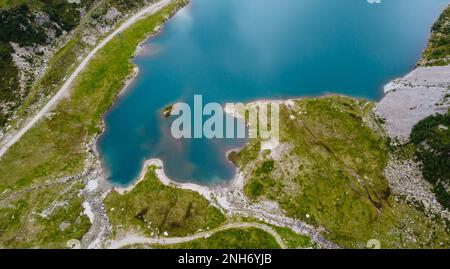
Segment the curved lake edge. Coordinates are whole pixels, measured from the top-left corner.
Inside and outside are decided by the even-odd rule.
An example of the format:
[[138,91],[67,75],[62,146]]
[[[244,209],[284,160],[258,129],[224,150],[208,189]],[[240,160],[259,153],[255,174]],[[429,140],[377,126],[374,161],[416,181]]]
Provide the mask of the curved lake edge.
[[[140,165],[141,169],[139,175],[134,180],[129,183],[125,184],[116,183],[108,180],[108,172],[102,162],[102,174],[108,182],[110,182],[118,191],[123,192],[129,191],[141,181],[145,175],[148,167],[152,165],[160,167],[162,172],[158,174],[162,183],[166,185],[173,185],[180,188],[196,191],[203,195],[208,192],[219,189],[227,190],[232,186],[242,184],[243,177],[237,167],[236,172],[234,177],[227,181],[216,182],[214,181],[209,184],[206,182],[201,182],[194,180],[173,180],[166,176],[164,169],[164,164],[162,160],[157,158],[150,158],[150,159],[142,161]],[[353,96],[331,92],[319,94],[311,96],[290,96],[285,99],[260,99],[256,98],[245,103],[245,104],[272,101],[283,102],[287,102],[291,100],[301,100],[313,98],[320,98],[328,96],[341,96],[357,100],[367,100],[376,105],[384,99],[390,91],[388,87],[394,82],[409,75],[420,67],[417,62],[409,71],[405,71],[405,75],[394,78],[386,83],[383,88],[383,95],[377,100],[372,100],[369,98]],[[98,157],[102,158],[101,154],[97,147],[99,140],[106,130],[105,118],[108,114],[117,104],[117,100],[126,95],[131,84],[136,81],[139,71],[139,66],[132,61],[141,55],[143,47],[149,44],[152,38],[155,38],[164,29],[164,25],[155,33],[150,34],[137,46],[136,51],[131,60],[134,67],[134,71],[126,81],[124,81],[124,85],[112,107],[102,116],[102,132],[96,139],[95,147]],[[238,149],[232,149],[227,151],[225,158],[228,160],[228,153]],[[422,46],[426,48],[428,41]],[[431,31],[428,38],[429,41],[431,35]],[[181,7],[185,9],[188,5]],[[232,115],[227,112],[227,114]]]
[[[136,47],[134,53],[130,56],[129,62],[132,66],[132,70],[128,75],[123,81],[123,85],[116,96],[113,103],[101,117],[100,124],[100,131],[92,140],[93,145],[89,147],[94,153],[97,159],[100,160],[101,171],[99,171],[103,179],[110,184],[114,186],[120,186],[120,184],[116,184],[108,180],[109,173],[102,160],[103,158],[101,150],[99,148],[99,142],[107,130],[107,125],[105,119],[108,115],[114,108],[117,104],[120,99],[127,94],[129,89],[133,84],[136,80],[140,72],[139,66],[133,62],[133,61],[143,53],[143,49],[146,44],[153,38],[161,34],[164,29],[165,24],[177,14],[181,10],[189,6],[191,0],[183,0],[179,1],[173,1],[172,3],[178,2],[178,4],[172,12],[168,18],[154,29],[149,30],[146,37],[141,40]],[[153,14],[150,15],[143,18],[150,18]],[[134,180],[137,181],[138,177]],[[133,185],[133,182],[129,183]],[[145,162],[140,165],[142,166]]]

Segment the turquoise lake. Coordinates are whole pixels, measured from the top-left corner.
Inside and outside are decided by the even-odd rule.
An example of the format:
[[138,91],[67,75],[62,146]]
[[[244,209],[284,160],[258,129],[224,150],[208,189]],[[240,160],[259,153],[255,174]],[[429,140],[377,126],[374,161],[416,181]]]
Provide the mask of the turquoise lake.
[[98,147],[109,180],[118,185],[127,185],[136,180],[146,159],[159,158],[164,161],[166,174],[174,180],[210,184],[233,179],[236,170],[226,158],[225,152],[230,149],[243,146],[246,140],[215,139],[189,139],[175,140],[170,133],[170,120],[163,118],[160,111],[165,107],[179,101],[192,103],[194,94],[202,94],[205,102],[246,102],[258,99],[316,96],[328,93],[337,93],[377,100],[383,96],[383,85],[394,78],[404,75],[413,69],[427,43],[431,26],[449,0],[382,0],[382,4],[369,4],[367,0],[192,0],[190,5],[182,10],[166,24],[162,33],[146,42],[144,53],[133,60],[140,68],[139,75],[105,116],[106,130],[99,140]]

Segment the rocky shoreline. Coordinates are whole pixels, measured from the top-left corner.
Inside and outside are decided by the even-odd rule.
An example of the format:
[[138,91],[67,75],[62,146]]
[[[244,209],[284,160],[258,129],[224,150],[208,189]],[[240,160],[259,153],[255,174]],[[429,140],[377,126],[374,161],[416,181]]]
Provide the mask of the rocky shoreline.
[[385,130],[391,139],[398,140],[402,143],[408,141],[412,129],[420,120],[437,113],[446,113],[450,107],[450,65],[445,66],[419,67],[414,70],[405,76],[388,83],[385,87],[385,96],[376,106],[374,113],[382,119]]

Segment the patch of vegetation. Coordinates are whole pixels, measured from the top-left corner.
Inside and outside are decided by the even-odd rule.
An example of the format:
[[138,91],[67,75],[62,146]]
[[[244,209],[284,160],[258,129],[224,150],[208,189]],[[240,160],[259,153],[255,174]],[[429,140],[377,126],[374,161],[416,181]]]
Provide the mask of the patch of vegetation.
[[425,51],[420,65],[432,66],[433,65],[440,65],[442,66],[450,64],[450,4],[443,12],[433,26],[430,40],[427,48]]
[[43,97],[53,95],[63,84],[66,77],[74,71],[76,67],[74,64],[78,62],[78,55],[81,55],[88,46],[83,42],[81,40],[79,35],[75,34],[71,40],[58,51],[57,51],[49,62],[46,72],[33,86],[24,100],[22,105],[18,108],[18,113],[20,117],[25,118],[29,108]]
[[44,118],[23,136],[0,160],[0,192],[8,188],[13,189],[21,188],[35,182],[50,178],[74,174],[81,172],[86,154],[86,142],[101,131],[101,117],[114,101],[125,80],[132,71],[132,65],[130,59],[140,41],[147,37],[150,32],[188,2],[181,0],[172,3],[153,15],[139,21],[119,36],[110,41],[90,62],[88,66],[81,72],[72,86],[71,97],[61,101],[54,110],[52,117]]
[[81,240],[82,236],[88,231],[91,225],[87,216],[83,214],[82,198],[78,196],[80,189],[84,186],[80,183],[63,183],[15,195],[7,200],[3,200],[0,204],[0,248],[65,248],[67,241],[74,239]]
[[[0,103],[5,104],[9,104],[8,107],[10,110],[17,102],[19,97],[15,90],[19,88],[18,76],[18,72],[17,68],[14,64],[11,54],[12,50],[11,46],[7,43],[0,41]],[[0,111],[0,127],[5,125],[10,115],[9,111]]]
[[416,146],[412,143],[406,143],[402,144],[399,142],[395,142],[395,145],[390,145],[390,151],[396,159],[405,161],[406,160],[410,160],[414,158],[416,154]]
[[0,0],[0,9],[4,9],[13,8],[21,5],[25,5],[29,6],[32,10],[38,10],[41,8],[44,1],[42,0]]
[[130,9],[131,8],[135,8],[140,6],[146,1],[144,0],[111,0],[111,4],[115,6],[120,11],[125,11]]
[[290,150],[283,150],[283,157],[274,161],[270,155],[258,151],[254,141],[239,154],[237,162],[247,176],[244,191],[253,199],[270,199],[278,202],[288,215],[316,226],[325,228],[324,236],[336,243],[346,247],[364,248],[369,239],[379,239],[383,248],[419,248],[448,247],[450,243],[447,227],[438,219],[430,219],[421,211],[393,197],[383,173],[387,161],[389,148],[386,141],[366,124],[370,117],[373,104],[367,101],[337,96],[328,96],[321,98],[298,100],[293,110],[285,106],[280,108],[280,126],[281,142],[289,145]]
[[259,154],[261,146],[260,141],[259,139],[250,139],[247,144],[242,150],[237,153],[233,153],[231,157],[233,163],[238,165],[238,166],[242,168],[246,167],[248,163],[257,158]]
[[0,127],[4,125],[9,117],[12,109],[16,108],[19,103],[20,99],[18,76],[18,70],[13,61],[12,54],[13,50],[9,42],[14,42],[23,46],[27,46],[35,44],[45,44],[47,38],[44,27],[36,23],[33,14],[27,5],[20,5],[10,9],[0,10],[0,96],[0,104],[6,104],[6,109],[0,110]]
[[236,228],[217,232],[207,238],[199,239],[190,242],[165,246],[153,246],[157,248],[174,249],[279,249],[280,247],[273,236],[262,230],[255,228]]
[[[76,27],[80,21],[81,15],[81,9],[89,9],[94,0],[82,0],[79,4],[75,3],[70,3],[65,0],[30,1],[19,1],[0,3],[0,46],[0,55],[1,59],[0,70],[0,104],[7,104],[0,114],[0,127],[4,126],[14,110],[18,107],[22,105],[23,100],[32,86],[27,84],[23,90],[18,82],[18,70],[13,61],[11,54],[13,50],[9,42],[17,43],[20,47],[30,47],[38,45],[46,45],[53,41],[53,39],[61,35],[63,31],[69,31]],[[72,59],[65,57],[66,65],[73,63]],[[64,69],[58,69],[59,76],[65,76]],[[48,21],[36,13],[39,12],[49,17]],[[55,32],[55,36],[48,36],[47,32]],[[45,86],[50,87],[51,83],[46,83]]]
[[183,236],[195,233],[201,230],[216,228],[226,220],[224,215],[215,207],[199,194],[195,192],[180,189],[163,185],[158,178],[155,172],[156,167],[149,167],[144,180],[140,182],[129,192],[122,195],[116,192],[109,194],[105,200],[105,204],[109,218],[116,231],[120,227],[125,230],[139,230],[148,235],[161,235],[166,232],[171,236]]
[[41,25],[37,24],[35,20],[35,16],[27,5],[22,5],[10,9],[0,10],[0,41],[5,42],[13,42],[18,43],[23,46],[29,46],[35,44],[42,44],[46,43],[47,36],[45,32],[45,28]]
[[277,182],[274,182],[270,175],[274,168],[274,164],[275,164],[274,160],[270,159],[266,159],[253,171],[252,175],[252,179],[249,183],[244,186],[244,190],[247,195],[250,199],[255,199],[263,194],[265,190],[269,189],[263,187],[266,185],[267,187],[268,185],[272,186]]
[[[71,75],[82,59],[88,52],[92,45],[87,43],[83,38],[89,33],[91,29],[96,27],[100,23],[97,18],[92,18],[93,14],[101,15],[106,13],[110,0],[97,3],[93,8],[89,9],[92,1],[81,2],[81,6],[85,8],[87,12],[82,21],[78,20],[79,24],[76,29],[72,31],[71,39],[67,43],[54,53],[48,64],[45,72],[42,77],[33,84],[23,102],[17,110],[19,118],[26,118],[30,108],[38,102],[46,99],[54,94],[63,84],[66,78]],[[39,9],[47,9],[54,12],[66,4],[52,5],[47,4]],[[74,12],[73,8],[68,8],[66,12]],[[58,29],[58,34],[61,34],[61,29]]]
[[[68,31],[72,30],[79,22],[81,17],[80,8],[83,7],[88,7],[92,5],[94,1],[92,0],[80,0],[79,4],[75,2],[70,2],[66,0],[45,0],[42,8],[45,13],[47,13],[51,20],[57,23],[61,28],[61,30]],[[60,30],[58,34],[61,34]]]
[[285,242],[288,248],[291,249],[301,249],[314,247],[314,243],[312,242],[310,237],[303,235],[301,235],[295,232],[288,228],[283,227],[273,226],[273,227],[280,236]]
[[423,164],[423,176],[428,182],[432,184],[434,192],[439,202],[445,207],[450,210],[450,194],[449,190],[450,182],[450,113],[440,114],[431,116],[419,122],[413,129],[410,137],[411,141],[416,147],[416,155]]

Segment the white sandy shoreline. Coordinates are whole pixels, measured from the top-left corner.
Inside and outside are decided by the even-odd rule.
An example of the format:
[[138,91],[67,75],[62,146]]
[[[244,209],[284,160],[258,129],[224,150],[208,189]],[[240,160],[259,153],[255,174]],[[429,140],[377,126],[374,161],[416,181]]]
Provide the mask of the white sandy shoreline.
[[208,201],[212,202],[212,191],[210,187],[197,184],[193,183],[182,183],[175,181],[171,179],[165,174],[163,161],[159,159],[148,159],[144,164],[139,176],[138,180],[131,185],[127,187],[115,187],[114,189],[120,194],[124,194],[130,191],[142,181],[144,180],[148,170],[148,167],[155,166],[156,168],[155,172],[157,176],[161,183],[167,186],[175,187],[180,189],[189,190],[197,192],[207,199]]

